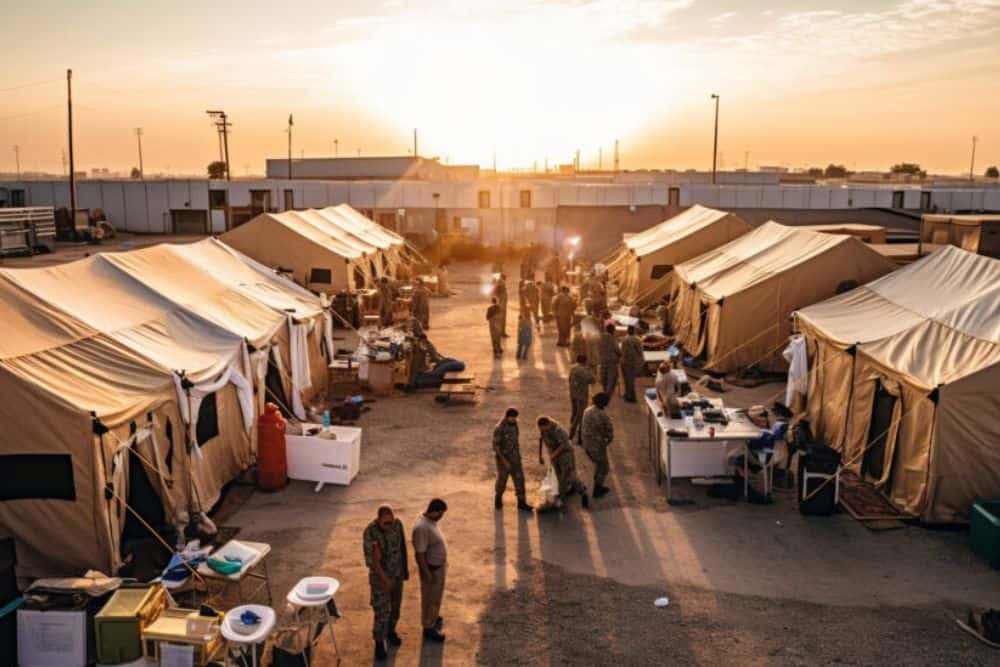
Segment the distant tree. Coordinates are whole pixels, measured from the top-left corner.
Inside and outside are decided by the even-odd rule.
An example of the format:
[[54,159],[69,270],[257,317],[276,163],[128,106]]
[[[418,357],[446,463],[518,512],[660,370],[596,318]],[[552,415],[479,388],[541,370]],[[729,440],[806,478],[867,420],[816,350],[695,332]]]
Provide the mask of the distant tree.
[[818,167],[814,167],[807,170],[807,175],[815,177],[822,177],[824,174],[824,170]]
[[824,176],[831,178],[843,178],[849,175],[847,168],[841,164],[835,164],[831,163],[826,168],[824,172]]
[[996,166],[990,166],[985,172],[985,176],[989,178],[1000,178],[1000,169]]
[[142,174],[137,167],[133,167],[130,172],[130,178],[136,180],[142,178]]
[[923,177],[926,177],[926,171],[922,170],[919,164],[915,163],[904,163],[906,162],[894,164],[889,171],[894,174],[905,174]]
[[213,161],[208,165],[207,170],[209,178],[216,179],[221,179],[225,178],[226,169],[226,165],[224,161]]

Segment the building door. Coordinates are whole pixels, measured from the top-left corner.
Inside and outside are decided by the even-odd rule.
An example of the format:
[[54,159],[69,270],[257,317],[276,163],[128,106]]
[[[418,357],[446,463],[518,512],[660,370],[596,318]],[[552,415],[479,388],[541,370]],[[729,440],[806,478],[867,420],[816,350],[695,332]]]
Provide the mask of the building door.
[[679,207],[679,187],[670,187],[668,191],[668,206],[673,207]]
[[897,209],[904,209],[904,191],[894,191],[892,197],[892,208]]
[[286,189],[283,191],[284,201],[284,210],[294,210],[294,191],[291,189]]
[[931,192],[927,191],[922,191],[920,194],[920,210],[926,211],[931,209]]
[[208,218],[207,211],[201,210],[180,209],[171,211],[172,228],[174,234],[204,234],[208,233],[208,226],[207,222]]
[[252,217],[271,210],[271,194],[270,190],[251,190],[251,203],[250,210]]

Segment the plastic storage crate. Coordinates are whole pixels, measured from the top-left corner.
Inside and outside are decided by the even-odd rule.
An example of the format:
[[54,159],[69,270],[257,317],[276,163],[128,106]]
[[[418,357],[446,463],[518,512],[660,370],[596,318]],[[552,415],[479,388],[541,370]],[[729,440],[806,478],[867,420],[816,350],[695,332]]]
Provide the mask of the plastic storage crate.
[[970,521],[970,543],[974,552],[989,563],[993,569],[1000,569],[1000,500],[990,500],[975,503],[972,509]]

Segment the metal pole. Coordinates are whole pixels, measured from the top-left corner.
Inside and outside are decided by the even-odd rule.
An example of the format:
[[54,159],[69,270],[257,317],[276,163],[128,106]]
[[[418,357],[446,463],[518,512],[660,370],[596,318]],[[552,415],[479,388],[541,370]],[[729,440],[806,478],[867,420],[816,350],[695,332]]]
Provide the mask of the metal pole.
[[288,179],[292,180],[292,139],[293,117],[290,113],[288,120],[288,127],[287,131],[288,133]]
[[617,139],[615,140],[614,155],[614,171],[617,173],[619,170],[619,140]]
[[221,114],[224,149],[224,158],[226,177],[227,181],[231,180],[230,161],[228,146],[228,127],[229,127],[227,114],[223,111]]
[[144,172],[142,151],[142,147],[141,138],[143,134],[143,129],[140,127],[134,129],[137,137],[140,179],[144,179]]
[[715,100],[715,112],[714,135],[713,146],[712,169],[712,185],[716,184],[717,162],[718,127],[719,111],[719,100],[720,96],[717,94],[712,94],[711,98]]
[[77,202],[75,183],[74,154],[73,132],[72,109],[72,93],[71,88],[72,70],[67,68],[67,100],[68,122],[69,165],[69,180],[71,207],[70,216],[71,224],[75,225]]
[[415,158],[419,156],[418,149],[418,132],[417,128],[414,128],[413,133],[413,155]]
[[20,147],[16,144],[13,149],[15,156],[16,166],[17,180],[20,181],[21,177],[21,171],[19,159],[19,155]]
[[970,181],[975,181],[975,176],[974,169],[976,145],[978,137],[973,135],[972,140],[972,150],[970,166]]

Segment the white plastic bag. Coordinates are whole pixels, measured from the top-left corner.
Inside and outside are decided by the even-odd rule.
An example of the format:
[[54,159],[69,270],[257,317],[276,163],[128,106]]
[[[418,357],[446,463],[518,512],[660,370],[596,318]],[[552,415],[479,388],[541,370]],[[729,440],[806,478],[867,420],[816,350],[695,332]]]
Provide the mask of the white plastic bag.
[[546,474],[539,487],[539,493],[543,499],[543,507],[558,507],[561,502],[559,495],[559,482],[553,466],[549,465]]

